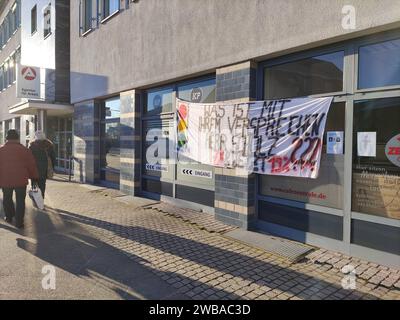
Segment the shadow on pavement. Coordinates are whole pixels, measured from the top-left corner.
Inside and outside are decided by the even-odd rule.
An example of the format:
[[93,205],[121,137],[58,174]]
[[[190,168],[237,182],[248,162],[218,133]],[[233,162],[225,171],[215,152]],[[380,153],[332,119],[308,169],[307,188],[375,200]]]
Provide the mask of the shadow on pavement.
[[[25,223],[26,229],[21,231],[0,222],[0,228],[18,234],[17,246],[25,251],[49,264],[81,278],[91,281],[106,290],[112,290],[119,298],[132,300],[141,299],[189,299],[184,295],[160,279],[162,275],[175,276],[174,272],[165,272],[153,269],[148,261],[144,260],[137,256],[130,258],[122,251],[88,234],[88,230],[81,228],[76,222],[82,222],[77,219],[68,219],[64,216],[38,211],[32,211],[27,214]],[[196,285],[195,280],[179,275],[182,280],[187,280]],[[95,291],[90,299],[97,299]],[[230,299],[238,299],[238,296],[231,295]],[[196,284],[205,286],[200,282]],[[157,271],[157,277],[153,272]],[[32,242],[29,238],[35,239]]]
[[[289,270],[284,267],[264,261],[210,245],[174,235],[138,226],[126,226],[88,217],[62,210],[52,209],[59,214],[65,222],[71,221],[96,227],[109,231],[122,238],[139,243],[188,260],[200,265],[215,269],[220,272],[244,279],[251,282],[256,282],[252,276],[257,275],[262,276],[259,281],[263,282],[263,277],[281,273],[290,277],[292,281],[297,281],[296,285],[290,288],[284,290],[280,288],[281,284],[276,284],[272,281],[264,280],[263,285],[292,294],[300,298],[307,299],[314,298],[303,292],[296,291],[296,286],[301,286],[304,280],[313,281],[313,284],[308,286],[313,289],[319,289],[314,291],[316,295],[320,291],[327,287],[333,288],[347,296],[347,299],[358,299],[362,296],[371,299],[378,299],[377,297],[354,290],[349,295],[349,290],[344,290],[339,282],[337,285],[294,270]],[[254,269],[262,270],[262,273],[251,271]],[[220,289],[209,287],[215,291]],[[190,279],[191,283],[196,281]]]

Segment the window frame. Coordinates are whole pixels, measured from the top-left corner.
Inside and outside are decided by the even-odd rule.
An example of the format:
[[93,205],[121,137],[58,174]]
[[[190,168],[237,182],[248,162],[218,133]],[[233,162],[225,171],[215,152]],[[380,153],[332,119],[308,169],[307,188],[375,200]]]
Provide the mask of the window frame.
[[388,91],[393,90],[400,89],[400,83],[397,85],[385,86],[369,88],[361,89],[358,88],[359,82],[360,69],[359,60],[359,56],[360,48],[365,46],[377,44],[386,42],[394,40],[400,40],[400,32],[396,30],[395,31],[387,33],[383,35],[374,35],[360,40],[356,42],[354,54],[354,65],[355,69],[354,80],[354,92],[359,94],[362,93],[368,93],[378,91]]
[[93,0],[80,0],[79,11],[79,19],[80,23],[79,30],[80,36],[83,37],[90,33],[94,30],[93,25]]
[[[52,32],[52,25],[51,27],[52,21],[51,17],[52,13],[52,7],[51,2],[45,7],[43,15],[44,20],[43,27],[43,35],[44,39],[46,39],[51,36]],[[46,16],[47,15],[46,12],[48,9],[49,11],[48,15],[50,15],[49,20],[49,28],[47,29],[45,28]],[[47,34],[46,32],[47,30]]]
[[[332,54],[338,52],[344,52],[343,63],[343,87],[342,91],[330,92],[318,94],[309,95],[306,97],[315,98],[330,96],[339,97],[346,95],[348,93],[346,89],[346,73],[348,68],[348,64],[346,60],[347,47],[343,44],[337,44],[339,45],[330,46],[298,53],[293,53],[286,56],[273,59],[265,61],[260,63],[257,69],[257,79],[256,91],[257,91],[256,95],[258,100],[264,100],[265,92],[265,70],[266,68],[285,64],[312,58],[328,54]],[[338,99],[333,102],[340,102]],[[286,99],[283,96],[282,99]],[[301,98],[300,96],[295,98]]]
[[[38,16],[37,7],[37,3],[31,10],[31,36],[38,32],[38,27],[38,23],[37,14]],[[33,22],[35,22],[35,25],[33,25]],[[35,18],[34,20],[32,19]],[[35,29],[32,28],[34,27]],[[35,16],[34,14],[35,12]]]
[[[387,98],[396,98],[400,97],[400,86],[380,87],[358,90],[358,81],[359,69],[358,60],[359,48],[366,45],[379,43],[400,38],[400,28],[395,30],[385,31],[371,35],[343,41],[333,45],[329,45],[300,52],[290,54],[277,58],[259,62],[257,70],[257,78],[256,85],[257,99],[262,101],[264,92],[264,70],[265,66],[280,64],[322,54],[329,53],[341,48],[345,50],[344,71],[344,94],[336,93],[308,96],[311,98],[321,97],[325,95],[335,96],[333,102],[339,102],[343,101],[346,103],[345,120],[345,145],[349,146],[353,146],[353,132],[354,106],[357,101]],[[343,210],[338,210],[334,209],[312,204],[286,200],[261,195],[259,191],[259,181],[255,184],[256,204],[256,211],[258,206],[258,201],[265,201],[302,209],[311,210],[332,215],[343,216],[343,247],[348,249],[356,247],[351,241],[351,231],[352,219],[367,221],[384,225],[400,227],[400,220],[352,211],[352,194],[353,152],[352,148],[345,148],[344,161],[344,181]]]
[[1,92],[5,89],[4,82],[4,64],[1,64],[0,67],[0,92]]
[[101,17],[101,21],[99,21],[103,24],[107,22],[109,20],[116,15],[120,13],[121,9],[121,4],[119,0],[117,0],[118,4],[118,9],[115,11],[111,13],[109,11],[106,15],[106,2],[110,2],[112,0],[100,0],[101,2],[101,11],[100,13]]
[[[142,137],[145,137],[145,122],[160,121],[162,126],[163,121],[171,121],[173,130],[170,138],[174,139],[176,134],[176,120],[177,114],[175,102],[175,98],[178,97],[178,91],[179,87],[210,80],[217,80],[216,73],[209,73],[198,77],[193,77],[179,81],[167,83],[167,84],[145,88],[141,93],[141,106],[140,110],[141,114],[140,119],[140,133]],[[172,178],[168,177],[158,177],[146,174],[143,161],[140,167],[140,181],[144,180],[168,183],[172,185],[172,199],[179,200],[175,197],[176,185],[201,188],[202,190],[215,191],[215,185],[211,186],[206,184],[198,184],[177,179],[177,163],[168,165],[172,169],[171,174]],[[162,113],[150,114],[146,111],[147,107],[147,97],[148,93],[165,90],[170,89],[172,90],[172,110],[167,112]],[[156,193],[144,190],[141,183],[140,190],[141,194],[146,194],[150,196],[154,195]],[[145,139],[142,139],[140,146],[140,153],[143,155],[145,151]],[[168,197],[170,196],[161,195],[161,197]]]
[[[100,109],[99,111],[100,115],[100,119],[99,134],[100,140],[105,140],[106,134],[103,129],[108,124],[118,124],[119,130],[121,130],[121,99],[120,95],[116,95],[114,96],[110,96],[101,100],[99,104]],[[106,103],[111,100],[119,100],[120,104],[120,116],[113,118],[107,118],[105,111],[106,109]],[[106,154],[103,154],[103,146],[101,142],[99,145],[99,152],[100,158],[99,167],[100,177],[102,178],[104,174],[108,172],[118,174],[121,172],[121,160],[122,156],[119,157],[120,161],[120,167],[118,170],[113,168],[108,168],[102,167],[102,161],[106,158]],[[100,180],[105,184],[111,187],[118,187],[118,185],[109,181],[105,180]],[[121,144],[121,132],[119,134],[120,150],[122,149]]]

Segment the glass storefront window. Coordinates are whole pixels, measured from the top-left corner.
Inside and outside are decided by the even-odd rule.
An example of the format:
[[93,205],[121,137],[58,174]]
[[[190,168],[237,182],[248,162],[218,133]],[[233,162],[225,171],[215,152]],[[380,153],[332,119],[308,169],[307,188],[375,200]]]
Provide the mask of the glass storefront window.
[[[214,103],[216,98],[216,82],[215,77],[205,78],[183,83],[172,84],[168,87],[153,89],[146,92],[145,114],[148,118],[143,121],[143,165],[142,170],[144,176],[142,188],[147,191],[172,196],[172,183],[175,179],[178,182],[195,185],[199,187],[210,187],[214,186],[214,171],[213,167],[191,162],[177,163],[171,158],[176,155],[170,153],[170,148],[175,145],[174,140],[176,132],[176,127],[174,127],[174,112],[173,107],[175,103],[172,99],[174,91],[179,99],[199,103]],[[196,177],[188,175],[186,169],[195,169],[210,173],[209,177]],[[148,157],[156,157],[156,161],[150,161]],[[166,113],[161,117],[161,113]]]
[[400,98],[389,98],[385,99],[369,100],[356,102],[354,106],[353,158],[352,204],[352,210],[357,212],[386,217],[396,219],[400,219]]
[[208,80],[202,81],[184,85],[178,87],[178,98],[184,100],[199,103],[214,103],[215,101],[216,82],[215,79],[210,79]]
[[19,133],[17,134],[21,135],[21,118],[17,117],[19,118],[15,118],[14,121],[14,129]]
[[388,41],[360,47],[359,52],[359,62],[358,85],[358,89],[365,89],[389,86],[400,85],[400,39]]
[[106,120],[115,119],[119,119],[120,117],[120,98],[118,97],[114,97],[116,98],[112,98],[105,101],[105,108],[103,108],[104,114],[103,113],[103,118]]
[[67,172],[69,169],[69,162],[72,155],[72,132],[66,123],[72,122],[72,118],[48,117],[47,120],[47,138],[53,142],[56,158],[56,170],[63,172]]
[[338,52],[322,55],[273,66],[265,68],[264,75],[264,91],[265,99],[269,100],[274,99],[300,97],[318,94],[338,92],[343,91],[344,52],[340,51]]
[[344,155],[337,155],[327,154],[326,139],[328,132],[333,131],[345,132],[345,103],[334,103],[331,107],[327,118],[321,162],[319,175],[317,179],[306,179],[294,177],[284,177],[260,175],[260,193],[263,195],[278,198],[313,204],[338,209],[343,209],[344,167]]
[[120,97],[114,97],[105,101],[102,108],[101,135],[101,180],[115,184],[119,184],[120,174],[120,141],[121,135],[120,112]]
[[145,137],[143,141],[145,151],[143,165],[143,171],[146,175],[160,178],[169,179],[173,179],[173,168],[169,161],[170,155],[169,153],[171,140],[173,136],[173,121],[165,119],[167,120],[149,120],[144,122],[144,133]]
[[172,98],[173,88],[168,88],[166,89],[160,89],[152,91],[148,91],[147,96],[146,111],[147,115],[155,115],[160,113],[173,112],[172,108],[173,104]]
[[[184,162],[177,162],[177,180],[186,182],[212,186],[214,185],[214,167],[194,162],[192,159],[187,159],[181,156],[180,159]],[[178,86],[177,95],[180,99],[197,103],[214,103],[216,98],[216,79],[211,79],[195,82]],[[188,169],[199,170],[208,174],[203,177],[196,177],[185,174]]]

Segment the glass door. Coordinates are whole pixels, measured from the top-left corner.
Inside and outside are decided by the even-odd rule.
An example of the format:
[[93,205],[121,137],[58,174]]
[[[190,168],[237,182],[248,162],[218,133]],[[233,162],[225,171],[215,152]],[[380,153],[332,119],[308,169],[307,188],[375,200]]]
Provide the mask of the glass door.
[[47,123],[48,127],[48,136],[49,140],[53,142],[56,156],[56,160],[55,169],[59,172],[65,173],[69,173],[70,160],[72,153],[72,118],[49,118]]

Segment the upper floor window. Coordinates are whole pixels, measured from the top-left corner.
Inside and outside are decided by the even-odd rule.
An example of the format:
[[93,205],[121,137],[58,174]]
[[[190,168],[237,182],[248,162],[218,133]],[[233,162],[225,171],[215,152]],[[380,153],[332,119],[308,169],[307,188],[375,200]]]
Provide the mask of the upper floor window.
[[21,0],[17,0],[14,5],[13,10],[14,10],[16,19],[15,18],[16,29],[20,27],[21,23]]
[[5,46],[8,41],[13,35],[20,26],[20,0],[18,0],[14,2],[14,3],[2,22],[1,21],[0,28],[0,51],[3,46]]
[[44,38],[45,38],[51,34],[51,4],[49,4],[44,10]]
[[344,51],[331,53],[312,57],[304,59],[272,66],[265,68],[264,75],[264,95],[265,99],[273,99],[302,97],[312,95],[337,92],[343,92]]
[[82,29],[82,33],[84,33],[92,29],[92,0],[82,0],[81,5],[81,19],[82,23],[81,27]]
[[31,34],[34,34],[37,30],[37,5],[36,5],[32,8],[31,13]]
[[111,15],[120,10],[120,1],[118,0],[103,0],[103,10],[102,15],[103,13],[103,19],[106,18]]
[[5,43],[4,36],[4,27],[2,24],[0,27],[0,49],[2,48]]
[[9,31],[11,37],[15,30],[15,13],[12,11],[10,11],[8,15],[8,21],[9,27],[8,25]]
[[1,91],[5,88],[4,83],[4,74],[3,67],[4,69],[3,65],[1,66],[0,67],[0,91]]
[[358,84],[358,89],[365,89],[382,87],[400,85],[400,39],[393,40],[359,47],[359,61]]
[[9,17],[7,16],[4,21],[3,23],[4,31],[4,39],[5,37],[4,41],[5,43],[10,39],[11,35],[10,33],[8,19]]

